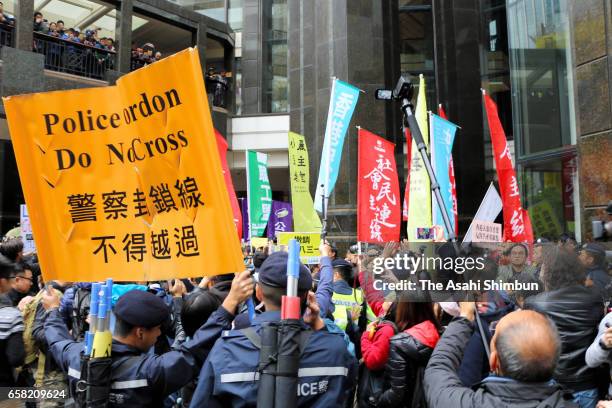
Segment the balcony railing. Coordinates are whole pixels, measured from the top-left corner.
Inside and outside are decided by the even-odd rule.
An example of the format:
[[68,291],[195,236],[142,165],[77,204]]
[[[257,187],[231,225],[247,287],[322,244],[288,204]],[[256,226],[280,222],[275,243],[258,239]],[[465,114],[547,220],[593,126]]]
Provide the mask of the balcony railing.
[[5,46],[14,47],[14,26],[8,24],[0,23],[0,47]]
[[79,43],[60,39],[55,37],[36,32],[34,34],[34,47],[33,51],[44,55],[44,60],[45,68],[48,69],[95,79],[104,79],[106,71],[110,69],[114,69],[116,65],[116,54],[115,52],[93,47]]

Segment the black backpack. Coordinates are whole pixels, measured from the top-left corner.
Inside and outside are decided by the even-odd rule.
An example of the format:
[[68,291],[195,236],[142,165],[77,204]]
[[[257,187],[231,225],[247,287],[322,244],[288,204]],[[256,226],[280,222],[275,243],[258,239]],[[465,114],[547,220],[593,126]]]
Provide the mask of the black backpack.
[[83,340],[85,333],[90,327],[86,321],[90,311],[91,295],[91,289],[81,288],[79,287],[75,292],[73,303],[72,316],[72,336],[78,341]]
[[[385,389],[384,388],[385,370],[383,369],[374,371],[367,368],[363,362],[359,365],[359,379],[357,397],[358,408],[372,408],[377,406],[378,399]],[[387,320],[380,320],[378,326],[385,324],[391,325],[394,331],[394,335],[398,333],[398,329],[394,322]]]

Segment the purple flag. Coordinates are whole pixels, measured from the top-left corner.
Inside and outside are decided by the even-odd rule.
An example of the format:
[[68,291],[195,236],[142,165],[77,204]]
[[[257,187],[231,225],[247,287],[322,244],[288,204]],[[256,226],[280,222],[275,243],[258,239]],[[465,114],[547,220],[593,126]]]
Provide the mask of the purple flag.
[[244,198],[238,198],[239,203],[242,214],[242,216],[243,228],[242,228],[244,240],[246,243],[250,238],[249,220],[248,211],[248,200]]
[[267,226],[267,237],[272,240],[278,232],[293,232],[293,226],[292,219],[293,221],[292,207],[290,203],[279,201],[273,201],[270,215]]

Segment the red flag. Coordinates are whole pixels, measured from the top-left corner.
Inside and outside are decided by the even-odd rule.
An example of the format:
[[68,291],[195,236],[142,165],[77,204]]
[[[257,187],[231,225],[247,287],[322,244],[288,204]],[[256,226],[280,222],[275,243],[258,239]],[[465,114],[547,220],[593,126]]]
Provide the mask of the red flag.
[[517,242],[533,242],[533,234],[529,217],[527,211],[522,208],[518,183],[515,171],[512,162],[509,149],[504,131],[498,116],[497,106],[493,100],[483,91],[486,111],[491,137],[498,177],[503,206],[504,230],[504,241]]
[[405,132],[407,151],[407,171],[405,191],[403,204],[402,217],[403,221],[407,221],[409,212],[409,202],[410,180],[411,159],[412,157],[411,151],[412,145],[412,139],[410,131],[408,127],[405,127]]
[[220,132],[215,129],[215,134],[223,172],[227,190],[228,192],[233,214],[233,217],[239,238],[242,238],[242,217],[232,180],[230,171],[229,170],[226,157],[228,146],[226,139],[222,136]]
[[399,197],[399,183],[394,154],[394,144],[372,133],[360,128],[358,134],[358,184],[357,219],[358,224],[357,235],[357,241],[375,243],[399,241],[400,232],[401,216]]
[[[456,182],[454,168],[454,164],[452,154],[450,158],[449,169],[449,178],[451,186],[452,193],[453,209],[455,225],[455,234],[458,235],[458,209],[456,187]],[[443,108],[442,104],[438,104],[438,115],[444,119],[449,120]]]

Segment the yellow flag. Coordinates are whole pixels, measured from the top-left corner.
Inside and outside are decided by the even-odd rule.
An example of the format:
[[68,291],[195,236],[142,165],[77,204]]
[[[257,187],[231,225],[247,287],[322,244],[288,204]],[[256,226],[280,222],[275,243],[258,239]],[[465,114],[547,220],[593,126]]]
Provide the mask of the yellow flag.
[[291,194],[293,213],[294,230],[297,232],[309,232],[321,230],[321,222],[314,208],[313,200],[309,188],[309,162],[307,149],[304,137],[296,133],[289,132],[288,136],[289,140],[289,146],[288,151],[290,176]]
[[[408,214],[407,233],[410,242],[421,241],[417,237],[417,229],[422,228],[428,228],[432,227],[431,193],[429,176],[413,138],[412,145],[412,153],[410,173],[410,185]],[[419,84],[419,90],[415,115],[425,143],[428,147],[429,139],[426,98],[425,89],[425,80],[421,73]]]
[[120,78],[115,86],[6,97],[4,102],[22,184],[45,280],[94,281],[111,277],[116,281],[137,281],[220,274],[241,271],[244,267],[220,161],[197,50],[188,49]]

